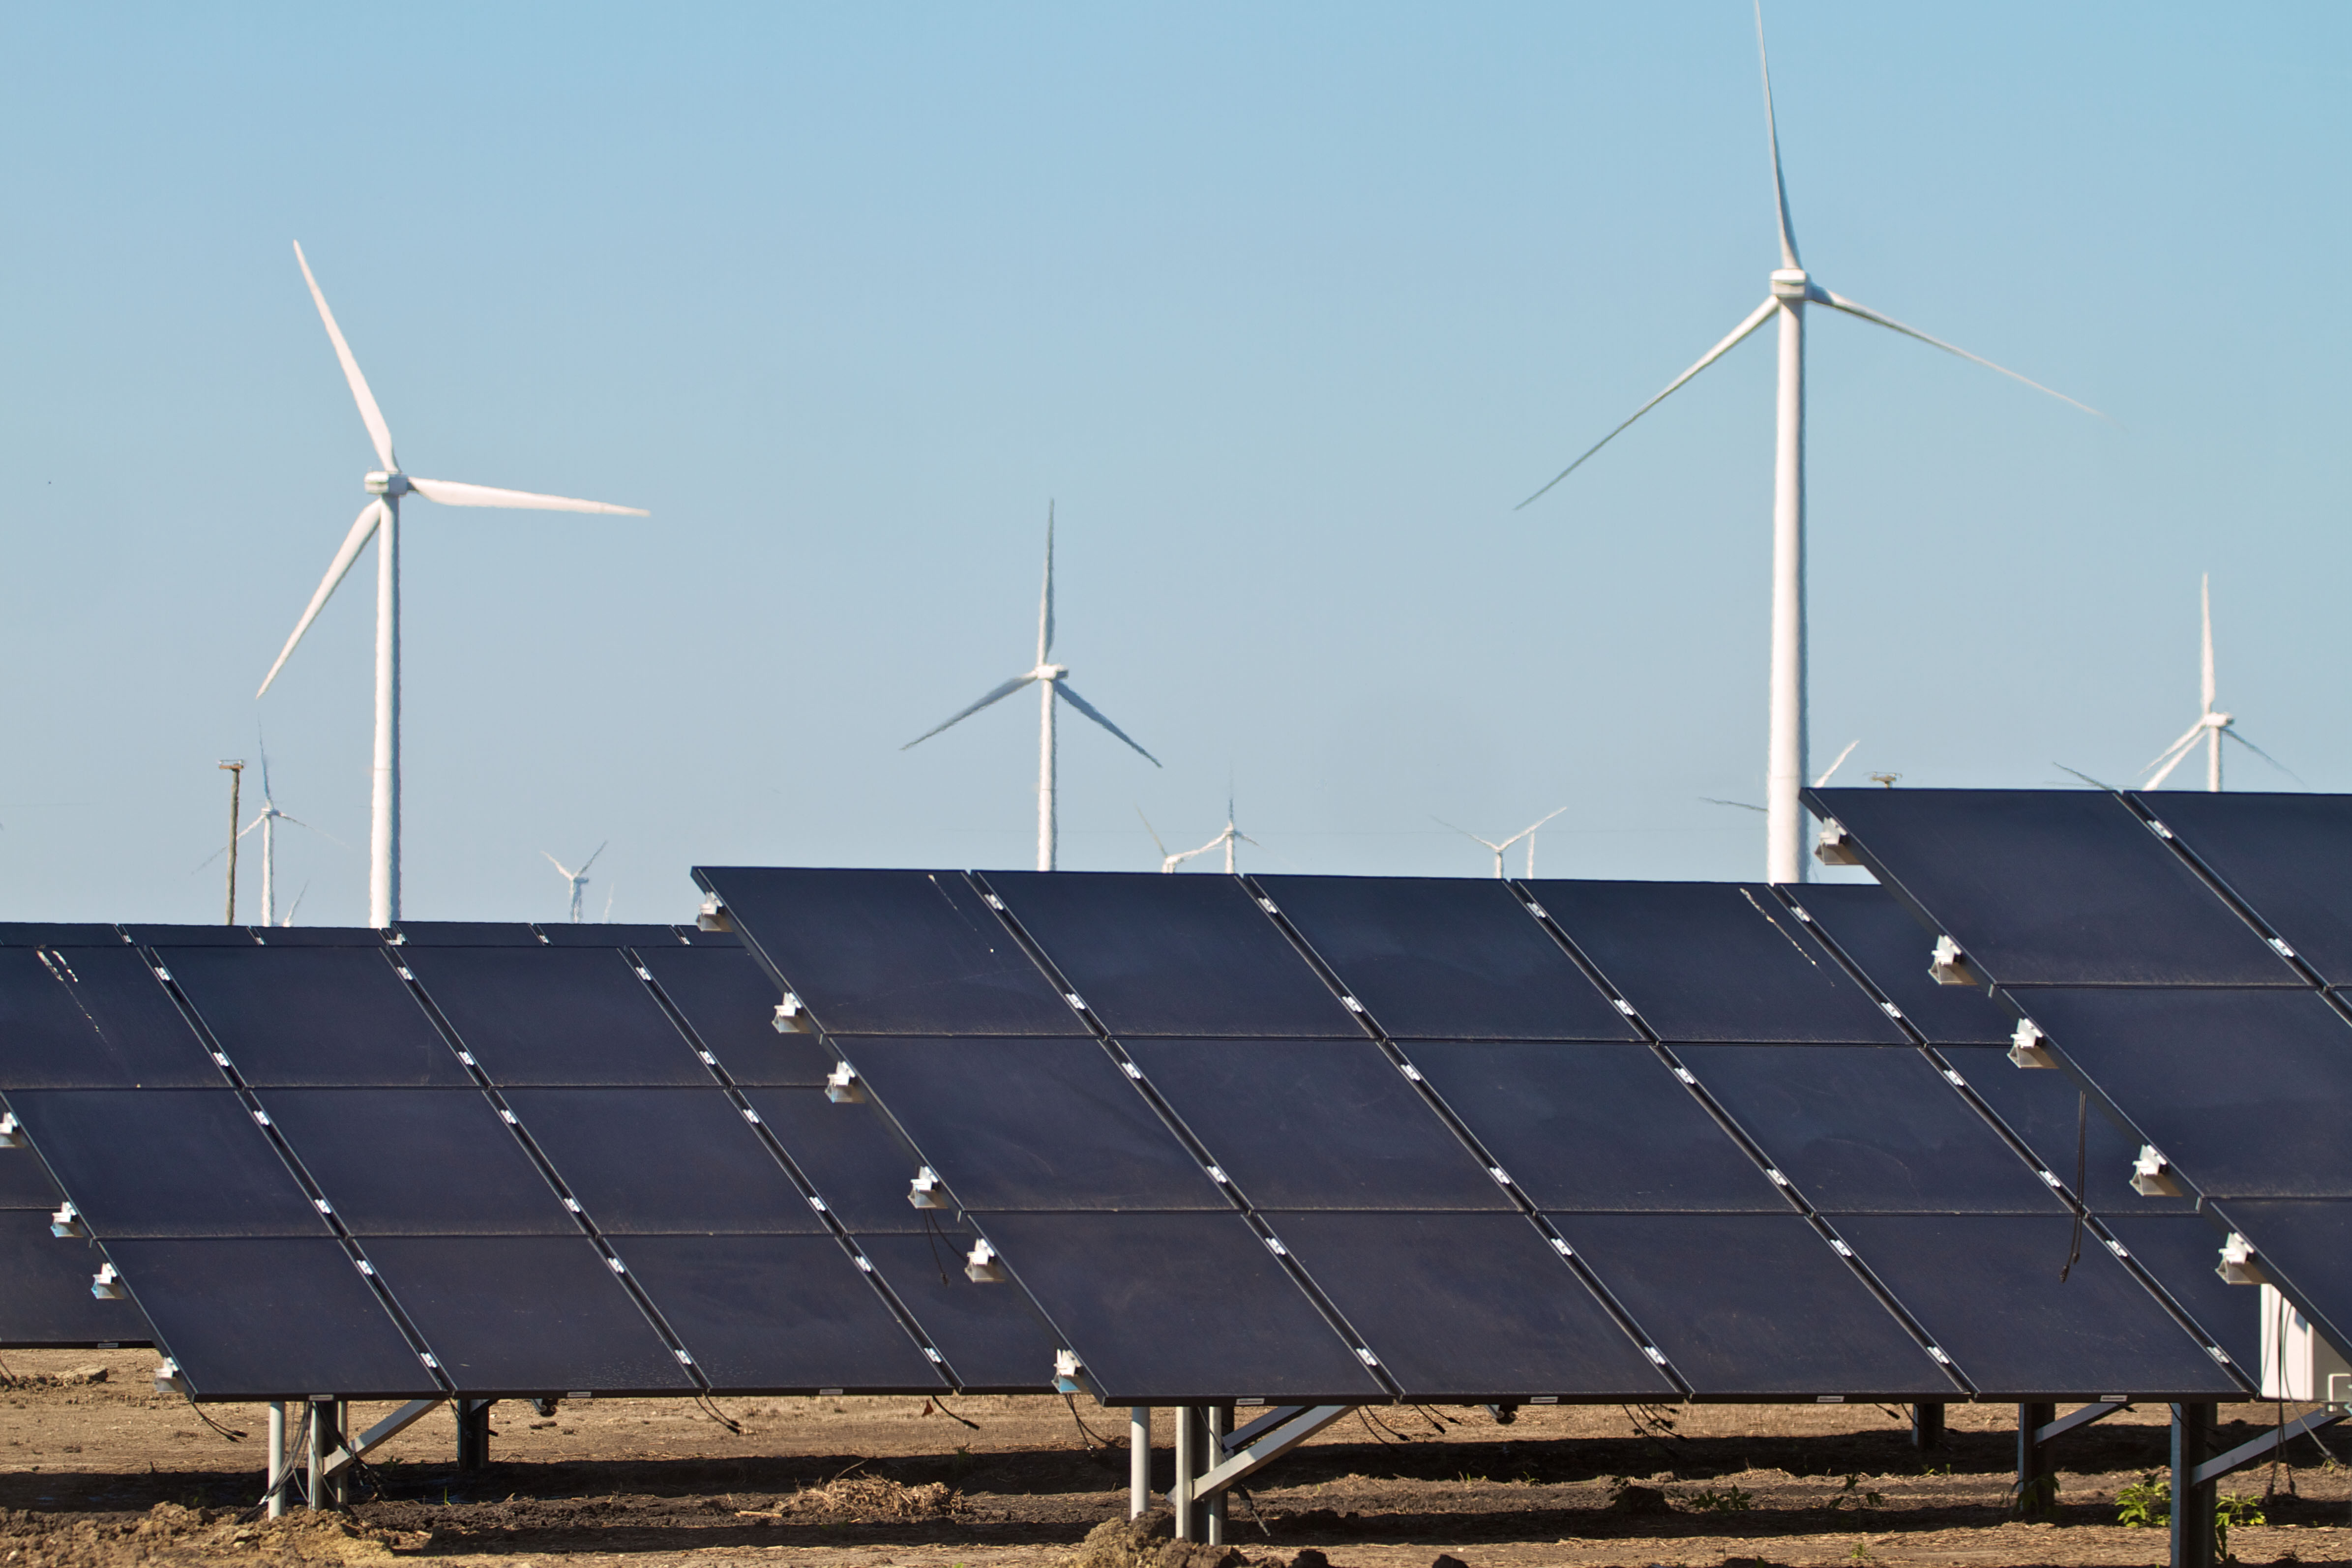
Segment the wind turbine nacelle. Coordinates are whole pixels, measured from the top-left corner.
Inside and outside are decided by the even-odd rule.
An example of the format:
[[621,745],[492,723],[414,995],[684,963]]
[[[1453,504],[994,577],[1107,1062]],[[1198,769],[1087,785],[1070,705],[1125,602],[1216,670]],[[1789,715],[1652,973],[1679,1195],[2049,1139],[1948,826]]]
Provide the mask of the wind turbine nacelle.
[[409,493],[413,488],[405,475],[397,472],[372,471],[365,476],[363,483],[367,492],[380,496],[398,497]]
[[1809,276],[1801,268],[1782,268],[1772,271],[1769,279],[1771,292],[1774,298],[1786,300],[1803,300],[1811,298]]

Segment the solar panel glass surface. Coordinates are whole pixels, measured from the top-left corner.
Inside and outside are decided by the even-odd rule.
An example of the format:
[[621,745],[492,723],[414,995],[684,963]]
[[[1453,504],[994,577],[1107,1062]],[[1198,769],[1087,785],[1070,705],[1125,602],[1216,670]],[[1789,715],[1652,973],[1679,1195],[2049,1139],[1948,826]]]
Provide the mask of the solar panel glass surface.
[[1523,1039],[1631,1040],[1640,1036],[1527,910],[1506,883],[1488,880],[1283,875],[1258,878],[1259,884],[1391,1039]]
[[397,930],[402,947],[446,946],[475,948],[496,946],[533,947],[544,946],[540,934],[524,922],[403,921]]
[[0,1348],[146,1343],[152,1333],[135,1305],[125,1300],[99,1300],[91,1292],[92,1277],[108,1260],[96,1247],[85,1241],[59,1239],[51,1234],[47,1209],[0,1210]]
[[245,1082],[255,1086],[466,1086],[470,1079],[379,947],[170,948],[156,951]]
[[921,1162],[873,1103],[834,1103],[820,1090],[751,1088],[743,1092],[827,1206],[848,1229],[859,1233],[921,1233],[935,1227],[931,1212],[914,1209],[908,1202],[909,1186]]
[[24,1208],[54,1208],[63,1197],[36,1155],[26,1147],[0,1148],[0,1210]]
[[507,1094],[508,1103],[599,1228],[610,1235],[740,1233],[816,1234],[824,1229],[803,1197],[731,1101],[715,1087],[697,1089],[520,1089]]
[[731,943],[725,946],[639,947],[638,957],[705,1047],[714,1053],[735,1082],[745,1084],[821,1086],[836,1061],[814,1034],[777,1031],[772,1022],[782,989],[751,956]]
[[2352,984],[2352,903],[2344,891],[2352,885],[2352,797],[2338,795],[2195,791],[2143,792],[2137,797],[2331,985]]
[[0,950],[0,1088],[219,1088],[222,1076],[143,959],[131,947],[65,949],[47,956],[23,949]]
[[1946,1057],[2003,1122],[2071,1190],[2076,1186],[2078,1154],[2083,1174],[2082,1187],[2090,1206],[2097,1212],[2152,1215],[2194,1211],[2194,1197],[2142,1197],[2130,1186],[2132,1169],[2140,1141],[2117,1124],[2095,1101],[2084,1106],[2078,1085],[2063,1071],[2018,1069],[2001,1052],[1986,1047],[1948,1050]]
[[[2352,1317],[2341,1310],[2352,1298],[2352,1202],[2327,1200],[2230,1199],[2216,1207],[2221,1223],[2253,1242],[2261,1272],[2309,1311],[2324,1338],[2334,1346],[2352,1343]],[[2260,1293],[2249,1285],[2235,1288],[2252,1302]],[[2247,1308],[2259,1325],[2259,1308]]]
[[1667,1040],[1903,1043],[1906,1038],[1765,887],[1715,883],[1545,881],[1531,884],[1543,907],[1657,1033]]
[[1057,1340],[1022,1289],[1008,1282],[975,1283],[963,1273],[962,1260],[973,1239],[958,1228],[935,1235],[863,1235],[857,1242],[941,1353],[957,1386],[971,1393],[1033,1393],[1045,1391],[1050,1385]]
[[2103,1214],[2101,1221],[2205,1332],[2212,1336],[2248,1375],[2258,1375],[2261,1364],[2260,1291],[2252,1286],[2230,1284],[2220,1277],[2216,1264],[2225,1233],[2208,1217],[2180,1213],[2146,1215]]
[[110,924],[89,923],[0,922],[0,946],[124,946],[122,932]]
[[327,1199],[354,1234],[365,1236],[571,1234],[578,1228],[488,1100],[476,1090],[297,1089],[268,1091],[261,1101]]
[[468,1051],[495,1082],[503,1085],[709,1085],[708,1070],[620,955],[612,948],[426,948],[405,954],[404,959]]
[[585,922],[577,924],[544,924],[538,927],[540,938],[548,946],[561,947],[617,948],[621,947],[677,948],[685,945],[677,928],[667,925]]
[[1872,884],[1822,883],[1798,889],[1802,907],[1817,925],[1905,1015],[1930,1044],[1940,1045],[2009,1044],[2013,1022],[2011,1015],[1976,988],[1941,985],[1929,974],[1934,936],[1886,890]]
[[324,1223],[268,1138],[235,1094],[226,1089],[19,1091],[6,1097],[50,1171],[102,1241],[129,1237],[308,1236],[326,1234]]

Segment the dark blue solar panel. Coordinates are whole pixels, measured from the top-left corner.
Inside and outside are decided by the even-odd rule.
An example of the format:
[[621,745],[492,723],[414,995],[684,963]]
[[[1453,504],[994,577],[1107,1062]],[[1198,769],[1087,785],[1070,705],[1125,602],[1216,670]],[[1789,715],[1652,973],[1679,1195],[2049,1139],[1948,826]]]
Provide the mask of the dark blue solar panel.
[[1512,1207],[1505,1192],[1378,1047],[1368,1041],[1129,1040],[1135,1062],[1253,1204],[1262,1207],[1363,1209],[1494,1209]]
[[298,926],[271,926],[257,929],[256,936],[262,944],[273,947],[303,946],[339,946],[380,947],[384,946],[383,933],[370,927]]
[[126,1299],[99,1300],[91,1292],[92,1277],[108,1260],[95,1246],[81,1240],[62,1240],[52,1236],[47,1209],[0,1211],[0,1348],[145,1343],[152,1333],[135,1304]]
[[0,922],[0,946],[121,946],[125,940],[120,930],[111,925],[87,923]]
[[1821,930],[1895,1004],[1929,1043],[1937,1045],[2007,1044],[2012,1026],[2012,1016],[1976,988],[1941,985],[1929,974],[1934,936],[1886,890],[1868,883],[1817,883],[1797,889],[1802,907]]
[[1278,1235],[1410,1398],[1471,1401],[1563,1394],[1651,1400],[1678,1397],[1672,1384],[1610,1316],[1537,1228],[1517,1214],[1375,1214],[1324,1212],[1267,1214]]
[[1504,882],[1486,880],[1303,876],[1269,876],[1258,883],[1392,1039],[1537,1039],[1630,1040],[1640,1037],[1533,917]]
[[1109,1405],[1201,1403],[1254,1396],[1286,1403],[1358,1403],[1386,1398],[1386,1393],[1238,1214],[1006,1214],[991,1216],[985,1229],[1003,1260],[1070,1345],[1077,1348],[1098,1394]]
[[2330,984],[2352,984],[2352,902],[2345,894],[2352,884],[2352,797],[2335,795],[2180,791],[2142,793],[2137,797]]
[[1240,883],[1231,877],[1108,873],[993,873],[988,880],[1034,939],[1114,1035],[1362,1038],[1362,1030]]
[[1544,908],[1660,1036],[1670,1040],[1902,1043],[1906,1038],[1765,887],[1711,883],[1546,882],[1532,884]]
[[1577,1043],[1431,1043],[1412,1044],[1412,1060],[1433,1088],[1535,1203],[1545,1208],[1659,1211],[1757,1210],[1784,1213],[1789,1205],[1754,1163],[1647,1046]]
[[1836,1222],[1841,1235],[1953,1360],[1982,1396],[1993,1399],[2096,1398],[2103,1394],[2128,1394],[2143,1398],[2216,1399],[2239,1397],[2239,1386],[2102,1246],[2087,1241],[2068,1277],[2061,1282],[2074,1232],[2068,1217],[1976,1216],[1849,1217]]
[[399,941],[404,946],[447,946],[468,947],[506,946],[537,947],[545,945],[537,931],[525,922],[403,921],[398,927]]
[[37,1155],[27,1148],[0,1148],[0,1209],[36,1208],[54,1208],[62,1197]]
[[1823,1212],[2050,1214],[2063,1209],[2058,1197],[1916,1050],[1861,1047],[1694,1046],[1678,1051],[1685,1065],[1807,1198]]
[[261,1100],[310,1173],[352,1233],[362,1235],[563,1234],[578,1228],[490,1104],[477,1090],[270,1090]]
[[185,948],[157,950],[190,1001],[246,1082],[256,1086],[309,1085],[464,1086],[471,1080],[379,947]]
[[2161,988],[2038,989],[2020,997],[2054,1045],[2107,1094],[2189,1180],[2210,1197],[2352,1197],[2352,1145],[2344,1134],[2352,1119],[2352,1028],[2312,991],[2187,988]]
[[913,1208],[907,1198],[920,1161],[874,1103],[834,1103],[819,1090],[750,1088],[744,1093],[828,1207],[847,1228],[859,1233],[921,1233],[937,1227],[937,1216]]
[[466,1047],[494,1081],[503,1085],[709,1085],[709,1070],[615,949],[421,948],[404,953],[404,958]]
[[1227,1201],[1135,1086],[1093,1040],[894,1040],[873,1038],[844,1042],[859,1074],[962,1204],[977,1209],[1128,1209],[1225,1208]]
[[2101,1213],[2154,1215],[2193,1211],[2193,1197],[2142,1197],[2130,1186],[2131,1169],[2140,1141],[2115,1123],[2095,1100],[2084,1106],[2076,1082],[2063,1071],[2018,1069],[2003,1052],[1985,1047],[1947,1051],[1947,1058],[2011,1130],[2038,1155],[2043,1167],[2058,1175],[2070,1189],[2075,1186],[2079,1152],[2088,1203]]
[[744,1232],[811,1235],[824,1229],[803,1197],[730,1100],[714,1086],[698,1089],[525,1089],[508,1093],[508,1103],[600,1229],[610,1235]]
[[[2322,1335],[2333,1346],[2352,1343],[2352,1203],[2342,1201],[2238,1199],[2226,1202],[2216,1210],[2222,1224],[2252,1241],[2263,1274],[2308,1307]],[[2251,1301],[2259,1300],[2259,1291],[2249,1286],[2233,1287]],[[2259,1324],[2259,1308],[2247,1308]]]
[[1959,944],[1981,975],[2000,985],[2293,985],[2295,973],[2114,796],[2087,790],[1948,790],[1843,789],[1812,792],[1822,810],[1836,817],[1907,897]]
[[622,1248],[624,1260],[717,1392],[785,1394],[850,1388],[870,1393],[945,1391],[947,1384],[831,1236],[650,1236],[629,1239]]
[[594,947],[615,948],[625,946],[671,948],[684,946],[675,927],[665,925],[603,923],[548,924],[538,927],[540,937],[548,946],[561,947]]
[[121,929],[132,944],[142,946],[229,946],[248,949],[260,944],[251,926],[208,925],[125,925]]
[[2224,1233],[2209,1217],[2186,1214],[2155,1214],[2147,1216],[2103,1216],[2103,1221],[2128,1251],[2250,1376],[2258,1376],[2261,1364],[2260,1291],[2249,1286],[2229,1284],[2220,1277],[2216,1265]]
[[752,957],[730,940],[728,946],[709,947],[638,947],[638,956],[706,1048],[711,1051],[736,1082],[746,1084],[821,1085],[836,1060],[813,1034],[777,1031],[772,1025],[781,988]]
[[232,1092],[215,1090],[16,1091],[6,1098],[57,1180],[102,1240],[136,1237],[324,1235],[327,1228],[270,1143]]
[[469,1396],[689,1393],[694,1385],[590,1242],[576,1235],[383,1238],[367,1244],[372,1260],[458,1390]]
[[861,1236],[858,1244],[941,1353],[958,1388],[975,1393],[1036,1393],[1049,1389],[1058,1341],[1023,1290],[1010,1282],[974,1282],[963,1273],[962,1259],[974,1238],[951,1229],[938,1235]]
[[140,1302],[156,1321],[158,1346],[173,1359],[199,1398],[236,1400],[299,1399],[315,1394],[383,1400],[434,1396],[442,1392],[339,1244],[324,1237],[313,1239],[161,1239],[110,1242],[108,1251]]
[[23,949],[0,950],[0,1089],[39,1088],[220,1087],[221,1074],[143,960],[131,947],[71,949],[44,955]]
[[1068,1035],[1087,1031],[962,875],[954,873],[697,868],[697,880],[722,899],[742,943],[802,998],[825,1030],[836,1033]]
[[1816,1231],[1797,1215],[1557,1215],[1556,1226],[1701,1397],[1737,1399],[1810,1398],[1825,1394],[1899,1400],[1948,1398],[1957,1391],[1951,1381]]

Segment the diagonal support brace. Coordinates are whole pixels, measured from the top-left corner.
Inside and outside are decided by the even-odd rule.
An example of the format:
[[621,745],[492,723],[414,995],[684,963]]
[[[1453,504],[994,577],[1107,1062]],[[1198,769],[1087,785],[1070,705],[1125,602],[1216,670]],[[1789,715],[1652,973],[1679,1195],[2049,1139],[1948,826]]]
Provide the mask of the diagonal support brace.
[[2197,1466],[2193,1473],[2195,1482],[2201,1486],[2250,1465],[2265,1461],[2294,1438],[2337,1425],[2348,1418],[2344,1412],[2315,1411]]
[[2080,1407],[2065,1416],[2036,1427],[2032,1440],[2037,1444],[2044,1444],[2131,1406],[2131,1402],[2125,1398],[2113,1398]]
[[[437,1398],[411,1400],[356,1437],[340,1444],[322,1464],[322,1479],[331,1478],[350,1469],[362,1456],[408,1427],[445,1402]],[[289,1489],[301,1476],[300,1469],[289,1462],[283,1472],[272,1481],[261,1500],[266,1504],[272,1496]]]
[[1304,1413],[1310,1407],[1303,1406],[1284,1406],[1271,1408],[1251,1422],[1222,1438],[1221,1459],[1252,1444],[1269,1432]]
[[[1230,1456],[1194,1480],[1192,1496],[1203,1499],[1217,1495],[1276,1459],[1316,1433],[1357,1407],[1349,1404],[1282,1408],[1233,1436]],[[1263,1434],[1244,1444],[1241,1439],[1251,1431]]]

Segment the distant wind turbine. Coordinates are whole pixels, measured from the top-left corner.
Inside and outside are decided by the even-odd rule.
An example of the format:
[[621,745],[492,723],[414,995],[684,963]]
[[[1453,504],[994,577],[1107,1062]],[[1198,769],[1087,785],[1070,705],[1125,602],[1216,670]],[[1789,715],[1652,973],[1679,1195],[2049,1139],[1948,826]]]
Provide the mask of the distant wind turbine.
[[567,882],[569,894],[569,922],[577,924],[582,922],[582,891],[589,881],[588,872],[609,841],[600,844],[577,871],[566,868],[549,852],[542,851],[542,854]]
[[1504,856],[1508,848],[1524,839],[1527,842],[1526,876],[1531,879],[1535,873],[1535,836],[1538,829],[1570,808],[1564,805],[1502,841],[1488,841],[1441,819],[1434,819],[1444,825],[1486,846],[1494,854],[1495,874],[1497,880],[1505,878]]
[[2201,647],[2201,713],[2194,725],[2147,767],[2149,776],[2143,789],[2157,789],[2197,747],[2201,739],[2207,746],[2206,789],[2218,793],[2222,788],[2222,742],[2225,737],[2243,746],[2284,771],[2288,771],[2277,760],[2234,729],[2234,716],[2216,709],[2217,685],[2209,573],[2200,575]]
[[2095,415],[2098,411],[2005,368],[1823,288],[1803,270],[1794,239],[1777,139],[1759,0],[1755,16],[1767,113],[1781,266],[1770,274],[1769,298],[1693,365],[1520,505],[1526,507],[1560,483],[1624,430],[1764,324],[1778,318],[1779,338],[1767,802],[1767,879],[1773,883],[1799,883],[1808,875],[1799,787],[1808,770],[1804,440],[1804,306],[1818,303],[1900,333],[2003,374]]
[[1172,873],[1181,862],[1223,847],[1224,870],[1227,874],[1235,873],[1235,843],[1245,842],[1259,848],[1255,841],[1237,830],[1233,797],[1229,790],[1228,817],[1223,828],[1211,840],[1198,848],[1170,853],[1146,818],[1144,824],[1162,855],[1161,873]]
[[1038,870],[1055,870],[1057,846],[1056,783],[1056,698],[1066,702],[1160,768],[1159,761],[1067,685],[1068,667],[1049,663],[1054,633],[1053,561],[1054,514],[1051,502],[1039,619],[1036,664],[1029,672],[1013,677],[901,748],[908,750],[1034,682],[1041,686],[1041,722],[1038,801]]
[[400,915],[399,612],[398,531],[401,498],[412,492],[446,506],[551,510],[635,516],[648,516],[642,508],[408,476],[401,470],[387,424],[297,242],[296,256],[383,468],[364,475],[363,486],[374,497],[360,513],[257,695],[265,693],[371,538],[377,541],[377,610],[370,855],[369,925],[380,928],[393,925]]
[[[263,804],[259,813],[236,832],[239,841],[258,830],[261,835],[261,924],[266,926],[278,925],[274,901],[274,835],[276,823],[281,821],[310,831],[340,845],[341,841],[309,823],[294,818],[277,806],[271,788],[266,744],[258,746]],[[226,852],[218,850],[203,863],[208,865]],[[289,908],[285,924],[290,925],[293,910]],[[294,905],[299,908],[299,893]]]

